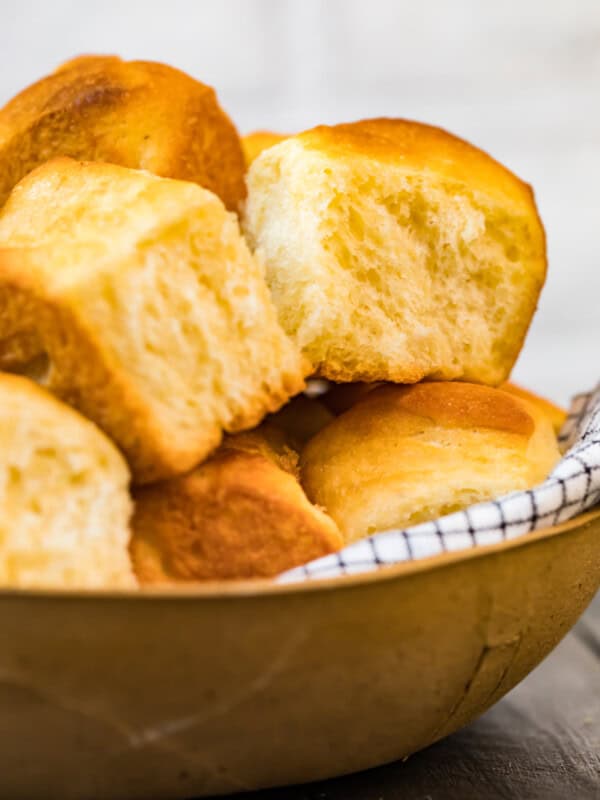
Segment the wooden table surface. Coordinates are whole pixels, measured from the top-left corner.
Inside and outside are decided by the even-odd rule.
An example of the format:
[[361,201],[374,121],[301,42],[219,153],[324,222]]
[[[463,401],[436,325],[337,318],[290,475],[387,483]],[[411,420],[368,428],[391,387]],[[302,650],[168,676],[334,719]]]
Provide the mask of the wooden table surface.
[[502,701],[467,728],[405,761],[343,778],[304,786],[238,795],[243,800],[483,800],[600,800],[600,593],[578,625],[540,667]]

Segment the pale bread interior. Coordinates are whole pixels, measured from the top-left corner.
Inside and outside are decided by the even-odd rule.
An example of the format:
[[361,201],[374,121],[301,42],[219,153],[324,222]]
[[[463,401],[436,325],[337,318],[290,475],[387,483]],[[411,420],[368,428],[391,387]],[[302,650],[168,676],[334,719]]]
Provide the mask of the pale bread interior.
[[267,276],[282,323],[322,376],[338,380],[389,380],[409,383],[425,378],[466,379],[495,385],[506,378],[522,344],[545,274],[543,235],[533,204],[522,206],[496,192],[486,192],[432,170],[412,168],[410,162],[384,163],[372,155],[343,154],[318,148],[301,137],[287,140],[263,152],[251,166],[248,176],[249,195],[246,206],[245,228],[251,244],[266,264]]
[[2,375],[0,379],[0,567],[0,584],[21,587],[67,587],[78,588],[123,587],[135,585],[128,556],[129,526],[132,505],[128,492],[129,472],[123,458],[111,442],[91,423],[26,380],[18,377]]
[[[97,422],[125,451],[137,480],[143,482],[182,472],[195,466],[217,446],[223,433],[252,427],[303,387],[306,363],[279,325],[260,264],[252,257],[233,214],[227,212],[218,197],[194,184],[157,178],[144,173],[104,164],[84,164],[61,158],[38,169],[17,186],[0,217],[0,245],[9,248],[0,260],[0,286],[3,313],[0,328],[0,361],[3,366],[34,376]],[[10,349],[14,336],[30,334],[38,349],[29,350],[22,364]],[[49,359],[45,370],[39,371],[40,355]]]

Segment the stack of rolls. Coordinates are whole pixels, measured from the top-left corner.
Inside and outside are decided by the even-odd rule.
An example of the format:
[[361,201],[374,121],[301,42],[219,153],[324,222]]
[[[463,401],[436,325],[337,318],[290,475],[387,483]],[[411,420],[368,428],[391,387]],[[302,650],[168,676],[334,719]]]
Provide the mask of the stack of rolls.
[[[545,236],[530,188],[484,152],[438,128],[395,118],[319,127],[291,137],[264,131],[241,138],[211,88],[166,65],[88,55],[69,62],[10,101],[0,112],[0,416],[6,446],[0,455],[0,584],[22,586],[105,587],[273,576],[377,531],[413,524],[540,481],[559,458],[556,436],[562,410],[507,382],[534,313],[546,273]],[[322,395],[309,398],[307,380],[318,379]]]

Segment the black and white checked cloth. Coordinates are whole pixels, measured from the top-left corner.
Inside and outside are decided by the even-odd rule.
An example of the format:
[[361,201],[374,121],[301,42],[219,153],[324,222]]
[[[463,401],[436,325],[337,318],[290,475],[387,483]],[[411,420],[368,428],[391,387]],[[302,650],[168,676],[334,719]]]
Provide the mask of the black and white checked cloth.
[[384,566],[499,542],[566,521],[600,503],[600,383],[595,390],[575,397],[570,412],[559,437],[563,457],[546,480],[531,490],[514,492],[497,499],[480,503],[430,522],[420,524],[407,529],[381,532],[352,544],[340,551],[284,573],[277,580],[291,582],[371,571]]

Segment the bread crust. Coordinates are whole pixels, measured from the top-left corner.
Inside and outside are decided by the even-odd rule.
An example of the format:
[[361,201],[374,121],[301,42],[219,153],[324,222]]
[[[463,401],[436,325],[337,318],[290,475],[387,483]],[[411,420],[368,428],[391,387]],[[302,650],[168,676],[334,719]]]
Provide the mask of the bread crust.
[[406,387],[387,385],[363,395],[356,404],[311,439],[301,454],[301,481],[309,499],[323,507],[338,524],[347,541],[389,528],[406,527],[514,490],[530,488],[547,475],[560,456],[550,418],[538,405],[501,390],[469,383],[428,382]]
[[378,118],[333,126],[320,126],[296,135],[262,152],[249,169],[244,224],[248,240],[267,266],[267,277],[285,329],[293,336],[312,363],[315,375],[337,382],[376,382],[415,383],[422,380],[463,380],[497,386],[506,380],[522,347],[546,276],[546,238],[531,187],[480,149],[439,128],[403,119]]
[[[352,383],[331,383],[320,399],[323,405],[336,416],[348,410],[358,402],[365,394],[382,385],[377,383],[364,383],[354,382]],[[561,407],[525,388],[511,382],[506,382],[499,387],[504,391],[526,400],[537,405],[552,422],[555,432],[558,435],[567,417],[567,412]]]
[[401,413],[427,418],[433,424],[445,427],[464,428],[487,428],[510,434],[516,434],[523,437],[531,437],[535,428],[535,421],[529,408],[518,400],[516,396],[504,397],[484,386],[457,382],[433,382],[413,385],[398,391],[393,387],[382,387],[373,403],[392,404]]
[[333,125],[321,125],[298,134],[296,138],[309,148],[340,158],[354,157],[378,160],[384,164],[401,163],[414,172],[441,174],[447,179],[466,184],[483,191],[501,194],[505,200],[533,206],[533,211],[537,214],[535,207],[533,189],[503,165],[481,149],[442,128],[411,120],[398,118],[380,117]]
[[216,454],[189,474],[136,491],[131,554],[137,578],[144,584],[199,580],[270,577],[290,568],[339,549],[343,542],[337,527],[329,517],[308,501],[296,477],[297,453],[287,444],[282,429],[267,423],[256,430],[227,438]]
[[502,390],[521,398],[538,406],[543,413],[551,420],[555,433],[559,434],[567,418],[567,412],[563,408],[527,389],[519,385],[512,382],[506,382],[501,386]]
[[242,145],[247,169],[252,163],[263,151],[288,138],[288,134],[283,134],[265,130],[258,130],[242,136]]
[[[222,434],[252,428],[303,388],[306,365],[279,326],[260,268],[253,260],[239,232],[237,223],[215,196],[193,184],[167,180],[113,165],[58,159],[40,166],[17,186],[0,214],[0,366],[27,374],[33,362],[48,359],[46,374],[33,377],[94,421],[111,436],[126,455],[137,483],[150,482],[188,471],[219,445]],[[177,282],[185,278],[189,292],[175,295],[184,305],[185,316],[167,302],[167,314],[156,311],[163,290],[177,292]],[[210,332],[201,327],[210,313],[216,314],[226,333],[211,350],[203,344]],[[202,258],[205,238],[207,252],[224,275],[206,276],[203,264],[186,266],[186,259]],[[244,297],[224,295],[225,280],[242,287]],[[112,192],[117,199],[127,195],[127,211],[111,203]],[[209,368],[214,370],[214,386],[201,377]],[[222,359],[227,359],[230,378],[223,378]],[[143,294],[145,274],[154,280]],[[200,226],[191,241],[188,225]],[[128,317],[133,305],[138,310],[135,322]],[[128,297],[133,284],[139,297]],[[174,347],[164,349],[169,334]],[[182,327],[171,336],[173,322]],[[163,374],[178,382],[175,389]],[[190,367],[176,367],[177,358]]]
[[4,202],[13,186],[34,167],[56,156],[68,156],[83,160],[103,161],[137,169],[145,169],[160,176],[192,181],[216,193],[230,210],[237,210],[245,195],[244,173],[245,167],[240,138],[232,122],[219,105],[214,90],[173,67],[150,61],[124,61],[115,56],[90,56],[70,60],[54,72],[25,89],[5,105],[0,112],[0,204]]

